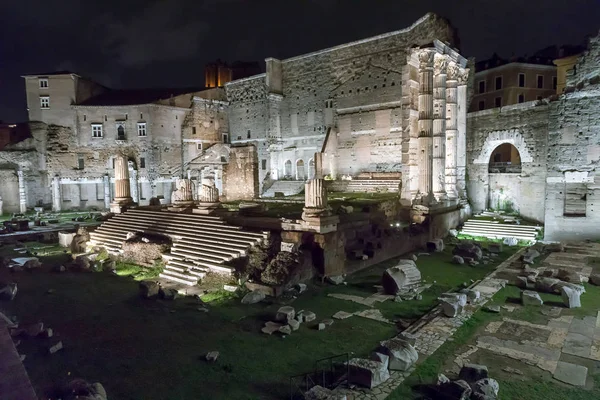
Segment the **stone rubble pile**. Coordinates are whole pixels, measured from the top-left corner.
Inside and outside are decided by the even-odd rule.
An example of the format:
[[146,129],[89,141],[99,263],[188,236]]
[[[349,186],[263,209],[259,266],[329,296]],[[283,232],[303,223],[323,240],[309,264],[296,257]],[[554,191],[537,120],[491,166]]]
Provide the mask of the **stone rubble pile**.
[[489,378],[487,366],[472,364],[466,364],[461,369],[457,380],[451,380],[443,374],[439,374],[436,385],[431,388],[433,398],[441,398],[449,400],[494,400],[498,399],[499,389],[499,384],[495,379]]
[[421,274],[413,260],[400,260],[396,266],[386,269],[383,274],[382,279],[382,283],[385,293],[392,295],[398,295],[401,291],[417,287],[421,282]]
[[[275,314],[275,321],[267,321],[261,330],[265,334],[271,335],[276,332],[278,332],[285,336],[290,335],[293,331],[297,331],[299,328],[301,323],[306,322],[311,322],[315,321],[316,317],[315,313],[303,310],[296,312],[294,308],[290,306],[281,306]],[[321,325],[323,322],[317,325],[317,329],[321,330]],[[328,321],[332,321],[327,326],[331,325],[334,322],[331,320],[325,320]]]

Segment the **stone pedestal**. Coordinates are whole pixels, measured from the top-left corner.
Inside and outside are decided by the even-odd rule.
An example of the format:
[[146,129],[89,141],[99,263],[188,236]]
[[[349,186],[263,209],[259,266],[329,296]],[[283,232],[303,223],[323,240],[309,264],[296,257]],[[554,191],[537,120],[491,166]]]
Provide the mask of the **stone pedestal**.
[[110,205],[110,211],[114,213],[124,213],[128,207],[135,205],[131,196],[130,187],[130,181],[127,157],[120,155],[115,158],[115,196],[112,203]]
[[215,184],[214,180],[205,178],[202,181],[198,191],[198,199],[197,208],[193,209],[193,213],[200,214],[206,214],[204,215],[212,214],[218,211],[222,210],[221,205],[219,199],[219,191]]

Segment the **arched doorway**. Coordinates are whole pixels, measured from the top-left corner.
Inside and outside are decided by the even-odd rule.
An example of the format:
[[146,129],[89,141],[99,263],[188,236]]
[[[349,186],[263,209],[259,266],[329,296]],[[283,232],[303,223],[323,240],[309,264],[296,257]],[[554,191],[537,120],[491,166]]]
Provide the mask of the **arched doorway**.
[[291,160],[287,160],[284,164],[284,178],[291,178],[292,174],[292,164]]
[[512,143],[503,143],[494,149],[491,154],[489,162],[489,173],[521,173],[521,158],[518,150]]
[[512,143],[501,143],[491,152],[488,164],[489,194],[489,200],[488,207],[492,209],[511,213],[520,211],[522,201],[521,197],[521,185],[518,176],[514,176],[521,173],[521,157],[517,148]]
[[308,172],[308,179],[314,179],[315,177],[315,164],[314,159],[310,159],[309,161]]
[[302,159],[298,159],[296,163],[296,180],[306,180],[306,174],[304,165],[304,161]]
[[125,140],[125,131],[123,125],[119,125],[117,129],[117,140]]

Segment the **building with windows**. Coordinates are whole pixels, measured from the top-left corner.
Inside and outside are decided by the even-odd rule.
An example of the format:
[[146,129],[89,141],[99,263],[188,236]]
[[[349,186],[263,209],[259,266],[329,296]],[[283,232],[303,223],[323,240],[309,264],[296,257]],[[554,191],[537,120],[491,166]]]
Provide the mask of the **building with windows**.
[[495,54],[489,59],[475,63],[474,92],[469,111],[478,111],[543,99],[556,93],[557,83],[557,68],[552,62],[554,57],[548,57],[547,52],[542,51],[532,57],[504,59]]

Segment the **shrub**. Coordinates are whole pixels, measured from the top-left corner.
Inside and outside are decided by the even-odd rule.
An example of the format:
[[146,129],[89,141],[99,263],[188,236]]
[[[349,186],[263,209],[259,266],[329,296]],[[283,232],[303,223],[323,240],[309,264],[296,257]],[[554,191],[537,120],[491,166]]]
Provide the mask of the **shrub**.
[[266,268],[261,275],[261,279],[263,283],[271,285],[280,285],[286,282],[291,273],[298,265],[298,261],[296,255],[288,252],[279,252],[275,258],[271,260]]

